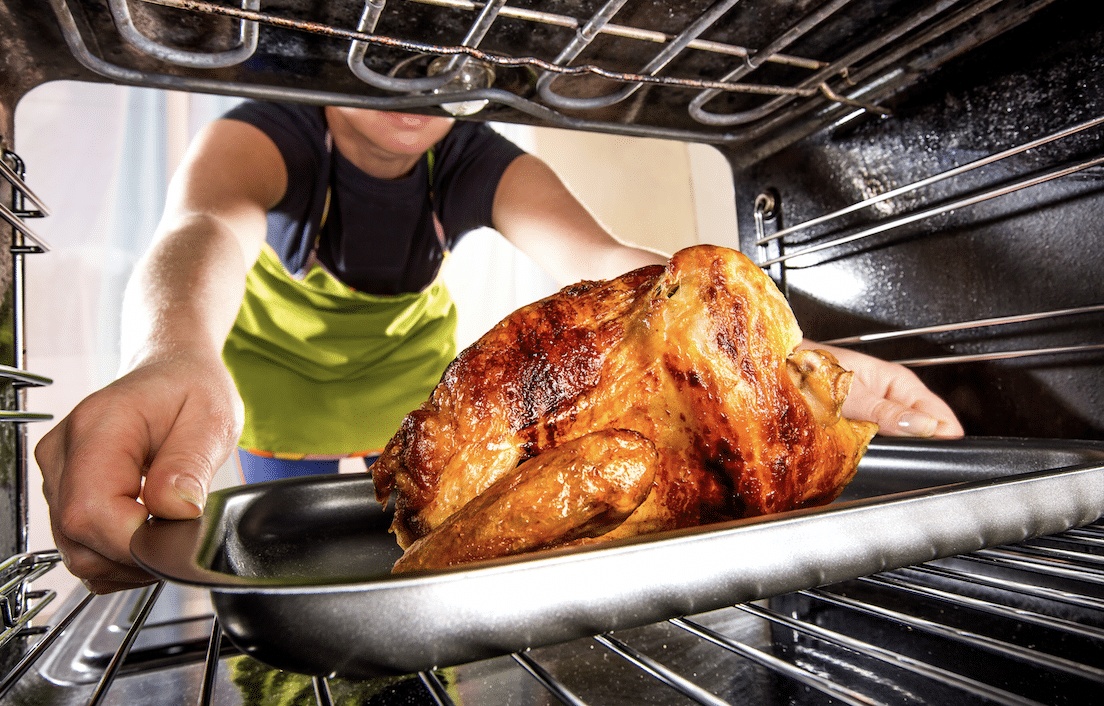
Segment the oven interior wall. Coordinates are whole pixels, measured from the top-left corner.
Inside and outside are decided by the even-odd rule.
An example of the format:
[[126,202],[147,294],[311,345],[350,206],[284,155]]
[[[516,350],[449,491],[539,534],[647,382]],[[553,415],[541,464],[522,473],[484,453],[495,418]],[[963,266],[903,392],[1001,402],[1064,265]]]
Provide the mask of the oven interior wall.
[[[1067,166],[1099,158],[1104,131],[1098,127],[873,206],[760,247],[756,245],[755,202],[760,193],[775,192],[779,215],[763,224],[767,235],[969,162],[1104,115],[1104,26],[1086,19],[1086,3],[1055,3],[1029,22],[957,59],[894,101],[892,117],[858,120],[818,134],[734,174],[742,249],[750,253],[792,252]],[[1104,304],[1104,250],[1100,246],[1104,216],[1104,168],[1098,164],[1068,175],[791,260],[771,270],[784,285],[806,334],[815,340]],[[916,367],[916,372],[951,403],[971,435],[1104,439],[1104,353],[1098,350]],[[1100,312],[859,345],[861,350],[894,360],[1104,343]]]

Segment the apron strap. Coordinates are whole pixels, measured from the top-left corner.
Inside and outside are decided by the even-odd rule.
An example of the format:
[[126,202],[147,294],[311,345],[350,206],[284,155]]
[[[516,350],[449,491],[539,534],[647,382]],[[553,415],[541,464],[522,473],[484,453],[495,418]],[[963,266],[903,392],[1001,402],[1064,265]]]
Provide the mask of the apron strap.
[[437,212],[436,203],[433,185],[433,175],[435,160],[435,153],[432,147],[426,153],[427,159],[429,186],[428,192],[435,233],[442,250],[443,255],[447,256],[449,251],[443,226]]

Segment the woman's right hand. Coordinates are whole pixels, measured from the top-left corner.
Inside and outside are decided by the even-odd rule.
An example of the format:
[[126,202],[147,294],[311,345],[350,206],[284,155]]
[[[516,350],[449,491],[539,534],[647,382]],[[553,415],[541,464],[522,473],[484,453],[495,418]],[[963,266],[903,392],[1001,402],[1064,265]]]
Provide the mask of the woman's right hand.
[[123,301],[121,358],[126,366],[122,377],[84,400],[38,444],[36,451],[55,540],[70,571],[96,592],[109,592],[152,582],[154,578],[137,567],[129,552],[130,535],[151,515],[167,519],[192,519],[201,513],[211,479],[238,442],[244,414],[241,400],[220,355],[241,303],[247,275],[266,240],[266,214],[285,194],[287,173],[280,150],[260,129],[241,121],[215,120],[197,135],[170,184],[164,213],[149,249],[136,266]]
[[151,515],[167,519],[190,519],[200,516],[212,477],[235,446],[242,427],[243,409],[232,380],[218,356],[180,354],[140,365],[111,384],[87,397],[39,443],[34,453],[43,476],[43,491],[50,510],[51,529],[67,568],[95,593],[106,593],[151,583],[156,579],[137,566],[128,551],[132,533]]

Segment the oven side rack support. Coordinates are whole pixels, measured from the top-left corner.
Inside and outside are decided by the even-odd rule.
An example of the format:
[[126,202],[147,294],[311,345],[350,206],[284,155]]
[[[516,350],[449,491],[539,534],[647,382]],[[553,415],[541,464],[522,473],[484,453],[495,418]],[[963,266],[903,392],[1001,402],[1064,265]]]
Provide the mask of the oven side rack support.
[[[950,199],[889,220],[862,225],[843,235],[836,235],[827,240],[816,241],[815,229],[882,203],[923,190],[940,182],[950,181],[1014,156],[1023,154],[1104,126],[1104,116],[1099,116],[870,197],[831,212],[788,226],[781,223],[782,197],[775,189],[765,189],[756,198],[752,207],[755,229],[754,243],[758,255],[757,264],[769,273],[785,294],[786,272],[792,260],[828,250],[911,224],[923,221],[1104,165],[1104,156],[1098,156],[1051,168],[1040,174],[1022,177],[1009,184],[996,185],[976,193]],[[1104,302],[1090,305],[938,324],[827,339],[822,343],[845,347],[874,342],[1053,319],[1104,312]],[[980,353],[899,359],[894,362],[910,367],[920,367],[993,361],[1042,356],[1054,356],[1103,351],[1104,342]],[[787,249],[787,237],[813,232],[811,240]],[[776,229],[768,234],[766,224],[775,221]]]
[[[26,303],[25,298],[25,255],[46,252],[49,246],[26,226],[23,219],[44,217],[49,214],[49,209],[24,181],[25,168],[22,160],[13,152],[6,150],[0,156],[0,178],[9,184],[11,191],[11,206],[0,204],[0,217],[11,226],[10,245],[12,276],[12,365],[0,364],[0,379],[10,386],[10,406],[0,410],[0,422],[15,423],[12,489],[13,496],[16,557],[0,566],[0,576],[5,578],[0,601],[5,631],[0,642],[6,642],[26,632],[30,620],[55,597],[50,592],[44,594],[28,593],[26,584],[46,571],[60,558],[42,559],[41,555],[19,554],[27,551],[28,497],[27,469],[29,454],[25,423],[52,419],[52,415],[27,411],[25,388],[52,384],[50,379],[27,371],[25,332]],[[37,599],[33,606],[28,603]]]

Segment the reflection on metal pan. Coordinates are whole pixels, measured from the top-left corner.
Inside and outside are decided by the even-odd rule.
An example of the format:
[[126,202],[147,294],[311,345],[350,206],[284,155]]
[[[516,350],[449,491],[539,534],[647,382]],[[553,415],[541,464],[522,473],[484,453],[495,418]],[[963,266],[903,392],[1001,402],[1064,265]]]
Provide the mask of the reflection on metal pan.
[[876,440],[842,499],[833,505],[640,538],[588,549],[556,550],[444,570],[393,577],[389,569],[401,552],[387,531],[390,515],[374,501],[368,475],[332,475],[245,486],[214,493],[202,519],[182,522],[151,520],[135,534],[131,549],[138,562],[164,579],[210,588],[217,615],[226,634],[240,649],[273,666],[302,673],[360,678],[452,665],[700,612],[1061,531],[1093,521],[1104,513],[1104,444],[975,438],[949,442]]

